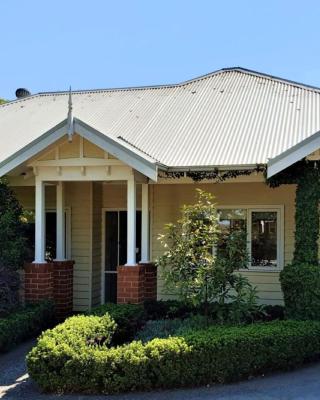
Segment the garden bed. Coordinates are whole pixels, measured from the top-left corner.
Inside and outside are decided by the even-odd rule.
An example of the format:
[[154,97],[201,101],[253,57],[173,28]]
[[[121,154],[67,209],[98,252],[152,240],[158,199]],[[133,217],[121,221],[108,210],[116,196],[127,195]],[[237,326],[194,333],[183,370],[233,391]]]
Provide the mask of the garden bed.
[[[222,326],[217,324],[201,328],[187,324],[180,329],[179,333],[163,339],[158,338],[145,342],[135,341],[115,346],[113,339],[119,329],[125,332],[128,325],[130,334],[127,338],[122,337],[122,341],[130,341],[134,331],[143,325],[142,321],[147,318],[145,310],[139,306],[111,306],[107,305],[95,311],[97,315],[72,317],[53,329],[45,332],[27,357],[28,372],[42,390],[49,392],[98,393],[114,393],[219,383],[230,382],[266,373],[271,371],[291,369],[311,360],[319,359],[320,353],[320,322],[312,321],[274,321],[235,326]],[[104,314],[105,308],[109,308],[109,314]],[[118,321],[118,329],[114,321]]]

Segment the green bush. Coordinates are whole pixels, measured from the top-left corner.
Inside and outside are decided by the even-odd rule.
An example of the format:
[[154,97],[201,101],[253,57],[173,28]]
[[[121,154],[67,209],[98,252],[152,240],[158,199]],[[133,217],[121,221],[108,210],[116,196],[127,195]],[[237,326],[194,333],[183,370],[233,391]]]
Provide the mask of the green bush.
[[26,339],[34,336],[40,333],[44,329],[50,327],[54,320],[54,307],[52,302],[46,301],[36,305],[29,305],[14,312],[5,318],[0,318],[0,353],[9,350],[10,348]]
[[320,320],[320,268],[318,265],[314,265],[299,263],[294,263],[284,267],[280,274],[280,279],[282,290],[284,295],[285,309],[286,315],[288,318],[305,320],[309,319]]
[[145,344],[135,341],[129,344],[112,348],[101,346],[87,346],[83,344],[80,352],[70,343],[66,343],[62,336],[55,334],[55,330],[43,334],[37,344],[27,356],[28,373],[44,391],[59,392],[112,393],[207,384],[229,382],[272,371],[290,369],[310,360],[314,360],[320,358],[320,321],[278,321],[274,322],[232,327],[213,327],[202,330],[190,330],[178,336],[165,339],[155,339]]
[[164,301],[149,300],[144,303],[146,318],[146,320],[159,320],[166,319],[189,318],[195,315],[205,315],[207,312],[208,318],[219,323],[250,323],[254,321],[271,321],[275,319],[284,319],[284,306],[276,305],[255,306],[250,309],[246,308],[249,303],[245,303],[245,307],[243,310],[237,302],[232,302],[221,304],[214,302],[207,305],[206,307],[202,304],[196,306],[182,302],[178,300],[170,300]]
[[144,322],[144,315],[145,317],[144,309],[142,305],[127,304],[121,304],[107,303],[107,304],[96,307],[91,310],[90,315],[102,316],[108,313],[114,320],[117,324],[117,328],[113,336],[112,340],[112,344],[116,345],[131,341],[134,337],[137,331],[140,329]]
[[141,330],[136,334],[135,340],[140,340],[144,343],[156,338],[166,338],[173,335],[178,335],[182,332],[189,329],[199,329],[204,328],[208,326],[208,324],[213,324],[215,321],[209,320],[204,316],[200,315],[196,315],[185,319],[169,319],[153,320],[149,320]]
[[172,319],[177,318],[186,318],[195,313],[199,312],[199,307],[196,307],[189,303],[187,303],[177,300],[145,300],[144,307],[145,311],[147,320]]

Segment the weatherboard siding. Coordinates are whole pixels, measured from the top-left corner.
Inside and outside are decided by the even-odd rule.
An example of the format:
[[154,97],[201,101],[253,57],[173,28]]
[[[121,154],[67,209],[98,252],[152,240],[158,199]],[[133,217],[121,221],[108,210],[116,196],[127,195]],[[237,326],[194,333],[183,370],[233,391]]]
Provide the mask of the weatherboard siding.
[[93,307],[99,305],[101,302],[101,251],[102,229],[101,218],[102,196],[102,183],[98,182],[94,182],[92,185],[92,194],[91,211],[92,215],[91,244],[91,253],[92,277],[91,288],[92,286],[91,297],[91,306]]
[[92,279],[91,268],[91,242],[90,238],[91,216],[91,182],[68,182],[66,185],[66,205],[71,207],[71,258],[75,261],[74,274],[74,311],[80,311],[88,309],[91,305],[91,283]]

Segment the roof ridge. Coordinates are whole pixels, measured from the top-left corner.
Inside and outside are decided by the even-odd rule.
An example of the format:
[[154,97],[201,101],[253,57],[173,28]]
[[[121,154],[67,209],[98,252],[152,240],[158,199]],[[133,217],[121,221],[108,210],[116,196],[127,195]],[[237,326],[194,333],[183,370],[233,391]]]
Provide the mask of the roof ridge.
[[[320,87],[318,87],[287,79],[238,66],[234,67],[228,67],[219,69],[182,82],[170,84],[152,85],[112,88],[87,89],[73,90],[71,94],[88,94],[103,93],[125,91],[143,90],[162,89],[168,89],[182,87],[211,77],[217,75],[227,72],[237,72],[255,76],[276,81],[302,89],[320,93]],[[0,104],[0,108],[35,98],[56,95],[69,95],[69,90],[64,91],[55,91],[41,92],[19,99],[15,99],[2,104]]]

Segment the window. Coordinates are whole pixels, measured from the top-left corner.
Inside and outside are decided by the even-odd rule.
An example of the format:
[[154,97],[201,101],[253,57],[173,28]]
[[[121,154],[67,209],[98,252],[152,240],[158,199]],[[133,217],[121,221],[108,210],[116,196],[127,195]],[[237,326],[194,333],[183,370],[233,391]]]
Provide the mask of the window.
[[270,208],[265,206],[260,208],[243,207],[239,208],[220,208],[218,211],[221,236],[217,248],[217,255],[224,250],[227,236],[237,229],[243,229],[247,231],[247,243],[250,260],[249,268],[254,269],[267,270],[271,270],[282,267],[283,243],[281,226],[282,222],[283,207],[279,206]]
[[[55,259],[56,255],[56,212],[52,210],[46,210],[46,219],[45,223],[46,229],[46,259],[50,260]],[[24,210],[24,214],[23,216],[26,223],[24,227],[24,236],[26,237],[28,253],[26,256],[26,261],[31,263],[34,259],[35,247],[35,214],[34,210]],[[69,224],[69,216],[68,209],[65,213],[65,241],[66,257],[69,257],[70,252],[68,248],[69,242],[68,235],[70,231]]]
[[277,266],[277,216],[276,212],[271,212],[265,211],[263,212],[252,212],[251,217],[251,254],[252,264],[259,266]]
[[217,247],[217,256],[221,252],[223,252],[226,246],[226,240],[230,233],[236,230],[246,230],[247,210],[245,209],[218,209],[219,222],[221,233]]

